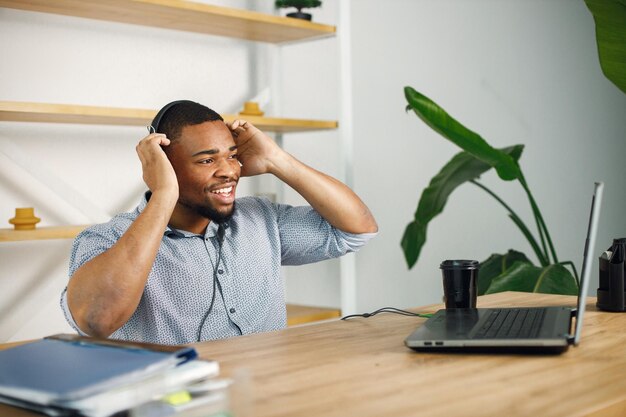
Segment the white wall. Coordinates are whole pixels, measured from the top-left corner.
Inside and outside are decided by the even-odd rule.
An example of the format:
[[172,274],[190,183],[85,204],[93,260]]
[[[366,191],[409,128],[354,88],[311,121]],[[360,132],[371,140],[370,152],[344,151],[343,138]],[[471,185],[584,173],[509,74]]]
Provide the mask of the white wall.
[[[351,1],[355,189],[375,213],[381,234],[357,255],[358,308],[364,312],[386,305],[405,307],[438,301],[441,292],[438,265],[444,258],[463,257],[480,259],[512,247],[532,255],[528,246],[497,203],[468,185],[455,192],[443,214],[433,221],[420,261],[413,270],[407,271],[399,244],[405,226],[411,219],[422,189],[458,149],[429,130],[415,115],[404,113],[403,86],[410,85],[434,99],[457,118],[496,146],[526,143],[522,166],[549,227],[560,257],[579,263],[592,181],[602,179],[607,185],[599,242],[606,247],[612,237],[626,236],[626,222],[621,216],[626,199],[622,183],[624,173],[626,97],[604,78],[597,63],[593,21],[583,2],[556,0],[549,2],[477,1],[385,1]],[[336,120],[340,113],[337,39],[329,39],[277,48],[204,35],[4,9],[0,8],[0,100],[55,102],[156,109],[168,101],[183,97],[200,101],[221,112],[234,112],[272,78],[272,59],[280,61],[279,100],[272,103],[277,115]],[[144,128],[11,123],[0,123],[0,146],[7,143],[19,147],[36,166],[44,166],[110,214],[134,207],[143,186],[133,146],[144,134]],[[70,241],[0,243],[0,341],[25,339],[68,330],[58,308],[58,295],[65,284]],[[13,217],[14,207],[35,206],[43,225],[86,223],[89,219],[56,197],[0,153],[0,222]],[[285,269],[289,301],[339,306],[339,268],[337,260],[311,266]],[[284,148],[315,167],[338,177],[342,171],[337,132],[284,135]],[[526,200],[517,184],[503,183],[490,173],[483,179],[530,221]],[[335,25],[339,20],[339,0],[326,0],[322,9],[314,10],[315,20]],[[285,189],[285,202],[302,202],[296,194]],[[247,1],[208,2],[249,8]],[[250,182],[242,182],[243,194],[255,191]],[[268,2],[258,2],[259,9],[269,11]]]
[[[0,8],[0,100],[7,100],[157,109],[169,101],[186,98],[198,101],[224,113],[237,113],[244,101],[255,95],[259,79],[251,68],[257,49],[255,43],[190,33]],[[7,228],[16,207],[35,207],[37,215],[42,218],[41,226],[90,223],[135,207],[145,187],[141,178],[141,168],[134,149],[136,143],[147,133],[144,127],[124,127],[38,124],[3,122],[0,126],[0,222]],[[58,306],[59,295],[67,281],[67,271],[71,240],[0,243],[0,341],[27,339],[69,330]],[[105,215],[85,215],[58,197],[7,157],[6,153],[15,149],[36,169],[43,169],[53,174],[104,211]],[[222,1],[224,5],[248,9],[247,1]],[[243,179],[239,192],[244,195],[252,192],[249,182]]]
[[[412,113],[405,113],[404,86],[412,86],[441,105],[456,118],[498,148],[517,143],[527,144],[520,163],[550,230],[559,258],[573,260],[580,267],[593,180],[606,181],[605,197],[598,242],[602,248],[610,246],[612,237],[626,236],[626,190],[623,185],[626,171],[622,156],[626,154],[626,96],[603,77],[597,59],[593,20],[583,1],[456,1],[452,0],[386,1],[361,0],[352,2],[354,106],[356,130],[355,168],[356,190],[369,204],[380,224],[380,235],[358,255],[359,305],[364,312],[386,305],[404,307],[440,301],[441,293],[439,262],[451,258],[485,259],[489,254],[514,248],[532,256],[531,249],[498,203],[472,185],[464,185],[453,193],[444,212],[431,223],[426,244],[417,265],[408,272],[399,244],[405,226],[411,221],[423,188],[458,149],[430,129]],[[493,172],[484,175],[484,182],[511,204],[535,231],[526,199],[519,184],[501,182]],[[597,283],[597,261],[592,269]],[[596,282],[590,286],[595,296]]]

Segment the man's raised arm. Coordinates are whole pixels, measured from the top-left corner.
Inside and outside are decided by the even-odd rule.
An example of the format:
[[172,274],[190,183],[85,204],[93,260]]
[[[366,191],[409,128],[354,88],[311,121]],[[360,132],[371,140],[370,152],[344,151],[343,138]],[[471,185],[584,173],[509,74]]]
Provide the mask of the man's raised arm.
[[132,316],[140,301],[149,274],[153,264],[166,227],[177,202],[179,189],[175,173],[161,146],[167,146],[171,142],[162,134],[150,134],[139,142],[136,149],[142,164],[144,180],[152,192],[151,198],[142,212],[123,235],[111,248],[87,262],[77,269],[70,280],[67,289],[67,302],[75,322],[81,330],[92,336],[107,337],[122,326]]
[[242,120],[236,120],[228,124],[232,132],[238,147],[238,157],[242,165],[242,176],[251,176],[269,173],[274,175],[296,191],[325,219],[333,226],[345,232],[357,234],[376,232],[378,228],[377,223],[367,207],[351,189],[339,181],[304,164],[282,149],[270,138],[250,123]]

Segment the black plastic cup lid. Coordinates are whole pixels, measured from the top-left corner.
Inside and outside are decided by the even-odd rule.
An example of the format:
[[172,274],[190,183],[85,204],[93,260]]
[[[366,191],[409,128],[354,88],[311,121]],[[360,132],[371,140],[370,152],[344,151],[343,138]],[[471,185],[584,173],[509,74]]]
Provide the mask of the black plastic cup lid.
[[473,260],[444,260],[440,265],[440,269],[479,269],[480,265],[479,261]]

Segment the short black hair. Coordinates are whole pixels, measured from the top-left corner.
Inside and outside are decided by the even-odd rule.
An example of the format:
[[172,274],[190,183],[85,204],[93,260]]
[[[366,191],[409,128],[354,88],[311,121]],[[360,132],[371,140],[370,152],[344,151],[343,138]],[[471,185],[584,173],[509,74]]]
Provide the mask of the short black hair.
[[175,140],[179,138],[184,127],[190,125],[195,125],[210,121],[223,121],[223,118],[215,111],[201,104],[187,100],[182,100],[170,104],[163,108],[167,110],[161,116],[158,122],[158,126],[155,126],[157,133],[163,133],[171,140]]

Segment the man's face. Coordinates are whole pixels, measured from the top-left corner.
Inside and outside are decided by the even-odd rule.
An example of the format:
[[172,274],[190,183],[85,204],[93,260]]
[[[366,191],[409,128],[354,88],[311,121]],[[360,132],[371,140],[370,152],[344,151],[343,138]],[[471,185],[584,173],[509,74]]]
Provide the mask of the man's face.
[[179,197],[178,204],[192,213],[219,223],[229,218],[234,210],[235,192],[241,169],[237,156],[237,148],[230,131],[222,121],[209,121],[196,125],[191,125],[183,127],[180,137],[174,140],[171,145],[166,148],[166,152],[176,173],[179,186]]

